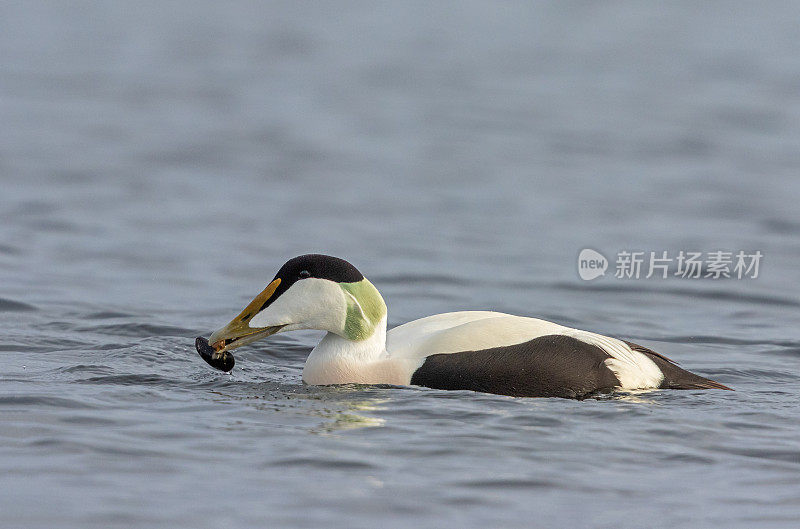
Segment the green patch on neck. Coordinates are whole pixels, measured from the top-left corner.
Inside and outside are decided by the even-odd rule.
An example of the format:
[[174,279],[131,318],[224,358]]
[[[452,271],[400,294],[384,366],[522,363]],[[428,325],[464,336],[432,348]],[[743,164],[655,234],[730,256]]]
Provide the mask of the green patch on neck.
[[366,279],[356,282],[339,284],[345,293],[347,300],[347,311],[344,328],[344,336],[350,340],[359,341],[368,338],[373,334],[375,327],[386,314],[386,306],[378,290]]

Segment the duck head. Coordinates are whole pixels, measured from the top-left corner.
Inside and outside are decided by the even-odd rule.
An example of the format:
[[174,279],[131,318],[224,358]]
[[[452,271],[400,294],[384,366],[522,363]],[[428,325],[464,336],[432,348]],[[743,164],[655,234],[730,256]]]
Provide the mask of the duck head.
[[323,330],[353,341],[360,341],[370,337],[381,320],[386,314],[386,305],[375,287],[351,263],[339,258],[318,254],[309,254],[296,257],[286,262],[263,290],[233,319],[225,326],[213,332],[207,342],[199,337],[195,345],[201,356],[212,366],[228,372],[233,368],[234,361],[231,350],[280,332],[307,329]]

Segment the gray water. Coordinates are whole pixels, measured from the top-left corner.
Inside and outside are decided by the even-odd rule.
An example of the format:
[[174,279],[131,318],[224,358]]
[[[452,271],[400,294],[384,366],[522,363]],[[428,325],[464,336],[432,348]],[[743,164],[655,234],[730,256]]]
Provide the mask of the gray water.
[[[797,3],[670,2],[666,5],[614,1],[599,3],[430,3],[4,2],[0,10],[0,519],[1,527],[342,527],[797,527],[800,519],[800,267],[800,29]],[[380,290],[388,303],[390,327],[440,311],[488,309],[528,315],[636,341],[673,357],[685,367],[734,387],[737,391],[666,391],[620,394],[582,401],[519,398],[408,387],[311,387],[301,384],[302,364],[320,333],[284,334],[239,350],[232,375],[214,372],[195,353],[192,341],[227,322],[267,283],[285,259],[311,251],[350,259]],[[612,264],[617,251],[722,250],[764,253],[757,279],[616,279]],[[613,261],[606,276],[586,283],[577,274],[577,253],[588,246]]]

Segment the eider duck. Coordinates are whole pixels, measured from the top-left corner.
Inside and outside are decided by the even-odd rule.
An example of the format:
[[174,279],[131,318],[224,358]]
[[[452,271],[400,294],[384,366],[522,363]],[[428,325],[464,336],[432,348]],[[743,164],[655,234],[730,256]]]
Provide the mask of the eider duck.
[[201,337],[196,340],[197,351],[213,367],[229,372],[235,366],[231,350],[280,332],[305,329],[323,330],[328,332],[307,357],[302,376],[303,382],[313,385],[328,385],[344,383],[410,385],[449,390],[466,390],[523,397],[556,397],[581,398],[609,391],[664,388],[679,389],[731,389],[724,385],[682,369],[665,356],[637,344],[537,319],[487,311],[452,312],[425,317],[387,331],[387,308],[378,290],[350,262],[331,256],[311,254],[296,257],[286,262],[262,292],[232,321],[212,334],[208,340]]

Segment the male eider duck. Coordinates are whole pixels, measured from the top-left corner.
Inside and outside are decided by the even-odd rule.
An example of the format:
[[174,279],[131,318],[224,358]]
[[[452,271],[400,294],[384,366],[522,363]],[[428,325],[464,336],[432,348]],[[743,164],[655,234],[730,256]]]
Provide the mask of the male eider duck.
[[304,383],[315,385],[352,383],[369,384],[414,385],[447,390],[465,390],[524,397],[558,397],[581,398],[618,389],[731,389],[724,385],[686,371],[661,354],[633,343],[532,318],[487,311],[470,311],[439,314],[413,321],[387,331],[387,308],[377,289],[350,262],[331,256],[312,254],[293,258],[285,263],[266,287],[243,311],[224,327],[212,333],[208,341],[201,337],[196,340],[196,349],[210,365],[228,372],[235,366],[231,350],[277,333],[305,329],[328,331],[307,358],[302,375]]

